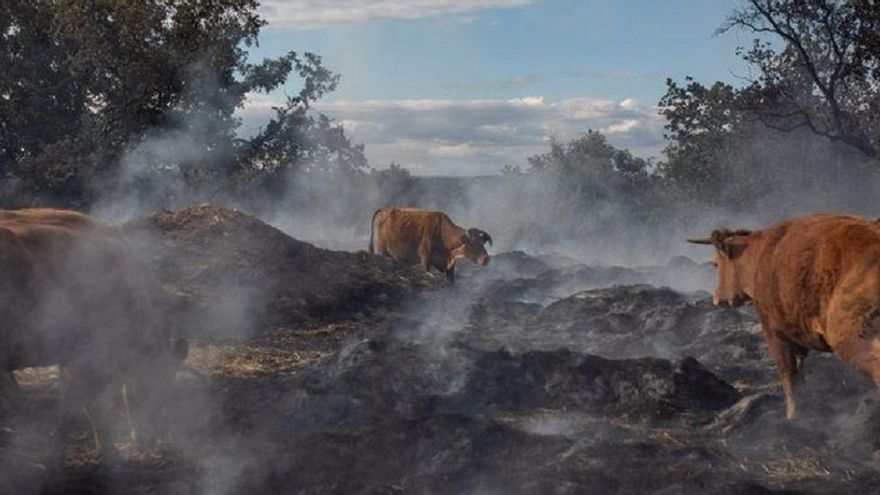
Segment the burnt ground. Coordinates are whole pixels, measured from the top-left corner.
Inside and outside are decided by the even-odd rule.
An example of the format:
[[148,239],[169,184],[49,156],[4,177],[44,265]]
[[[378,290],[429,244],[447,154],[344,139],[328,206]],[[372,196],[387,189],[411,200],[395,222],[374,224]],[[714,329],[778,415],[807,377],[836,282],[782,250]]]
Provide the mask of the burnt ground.
[[874,386],[831,356],[810,355],[797,390],[800,419],[787,422],[774,371],[751,310],[712,307],[706,292],[685,292],[687,288],[712,286],[711,268],[680,257],[666,266],[633,268],[589,266],[516,252],[498,254],[487,269],[462,268],[455,288],[443,279],[364,254],[327,251],[293,239],[255,219],[233,211],[199,207],[153,214],[129,225],[131,235],[155,240],[143,253],[168,289],[187,301],[179,330],[194,342],[177,387],[165,399],[164,442],[139,449],[120,440],[124,460],[111,465],[95,463],[82,423],[71,439],[63,471],[56,477],[49,470],[56,400],[51,368],[20,371],[23,401],[2,403],[0,486],[7,493],[171,493],[178,494],[297,493],[811,493],[869,493],[880,489],[880,465],[872,458],[876,419]]

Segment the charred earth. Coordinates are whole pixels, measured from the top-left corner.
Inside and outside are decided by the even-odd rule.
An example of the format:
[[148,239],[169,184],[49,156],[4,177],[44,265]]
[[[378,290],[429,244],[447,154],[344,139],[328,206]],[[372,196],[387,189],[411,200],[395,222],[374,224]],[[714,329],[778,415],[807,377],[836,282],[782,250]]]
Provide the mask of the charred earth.
[[[187,367],[167,405],[171,412],[164,444],[146,452],[132,446],[118,465],[98,466],[85,447],[68,455],[61,479],[50,482],[46,469],[55,401],[51,370],[20,371],[23,399],[1,402],[0,488],[9,493],[659,493],[866,493],[880,488],[880,474],[871,458],[875,401],[871,383],[830,356],[810,355],[797,391],[801,418],[786,422],[774,370],[752,312],[713,307],[707,293],[693,290],[712,287],[712,269],[680,257],[666,266],[633,268],[590,266],[517,252],[498,254],[487,269],[463,269],[454,288],[440,274],[427,274],[363,253],[336,252],[313,247],[241,212],[205,206],[152,213],[125,226],[168,290],[180,299],[179,331],[193,340]],[[67,441],[87,444],[80,435]]]

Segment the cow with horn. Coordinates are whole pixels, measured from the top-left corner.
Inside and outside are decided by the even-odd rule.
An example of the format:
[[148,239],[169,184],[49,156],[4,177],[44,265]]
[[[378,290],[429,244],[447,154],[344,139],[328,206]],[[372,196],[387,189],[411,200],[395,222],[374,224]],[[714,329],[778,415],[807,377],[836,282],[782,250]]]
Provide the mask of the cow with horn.
[[725,229],[713,231],[709,237],[688,240],[693,243],[714,246],[718,283],[713,295],[714,303],[736,306],[752,300],[757,312],[770,353],[779,371],[788,419],[795,419],[794,381],[809,350],[831,352],[880,384],[880,227],[875,223],[856,216],[829,214],[815,214],[782,222],[758,231]]
[[454,283],[456,261],[466,258],[483,267],[489,263],[490,258],[485,248],[485,243],[492,245],[492,237],[484,231],[476,228],[465,229],[456,225],[445,213],[438,211],[429,211],[416,208],[389,208],[376,209],[372,218],[369,252],[389,257],[397,262],[418,264],[426,271],[433,267],[446,274],[450,283]]

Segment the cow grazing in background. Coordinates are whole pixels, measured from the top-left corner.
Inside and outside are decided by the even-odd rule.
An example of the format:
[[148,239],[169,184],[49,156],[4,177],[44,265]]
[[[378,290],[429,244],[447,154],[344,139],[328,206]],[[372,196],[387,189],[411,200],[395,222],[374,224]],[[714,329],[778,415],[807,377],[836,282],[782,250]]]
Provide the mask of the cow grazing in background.
[[172,339],[162,322],[162,315],[167,296],[159,285],[129,255],[115,228],[76,212],[46,209],[0,211],[0,372],[7,387],[14,386],[14,370],[27,367],[61,365],[62,371],[59,381],[61,413],[59,438],[63,439],[72,398],[90,417],[97,455],[116,456],[108,426],[109,412],[100,399],[105,390],[133,389],[139,397],[163,394],[187,353],[186,341]]
[[369,252],[374,254],[374,230],[375,232],[375,252],[399,262],[417,264],[427,271],[433,266],[445,274],[450,282],[454,282],[455,263],[465,257],[478,265],[488,265],[490,257],[485,248],[485,243],[492,245],[492,238],[485,232],[475,228],[465,229],[458,226],[444,213],[439,211],[430,211],[414,208],[382,208],[375,211],[372,218]]
[[859,217],[828,214],[816,214],[779,223],[760,231],[736,230],[716,230],[707,238],[688,241],[714,246],[718,281],[713,297],[715,304],[739,305],[753,300],[771,354],[779,370],[786,404],[786,417],[792,419],[796,417],[793,383],[809,350],[831,352],[880,384],[880,226]]

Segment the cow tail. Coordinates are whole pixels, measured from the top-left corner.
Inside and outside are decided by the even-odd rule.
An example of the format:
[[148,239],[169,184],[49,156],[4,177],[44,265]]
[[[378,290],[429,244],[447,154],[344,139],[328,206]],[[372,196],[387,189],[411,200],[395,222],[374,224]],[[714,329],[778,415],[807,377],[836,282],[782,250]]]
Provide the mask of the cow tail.
[[370,243],[369,241],[368,251],[370,255],[374,254],[374,231],[376,216],[380,213],[382,209],[380,208],[375,211],[372,216],[371,222]]

